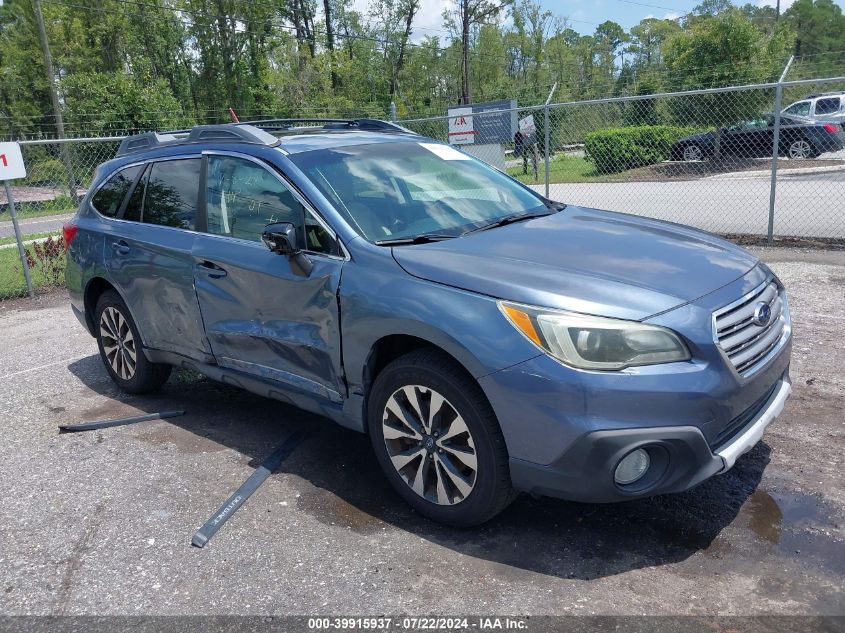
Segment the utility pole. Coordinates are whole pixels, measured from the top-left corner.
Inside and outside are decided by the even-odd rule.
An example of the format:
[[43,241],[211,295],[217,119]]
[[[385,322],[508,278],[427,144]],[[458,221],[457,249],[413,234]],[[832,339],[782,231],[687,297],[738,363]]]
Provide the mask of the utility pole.
[[64,125],[56,86],[51,54],[41,7],[40,0],[33,0],[34,9],[43,55],[44,62],[52,104],[57,136],[60,142],[60,149],[67,176],[70,196],[75,203],[77,199],[76,185],[66,145],[60,141],[65,138]]
[[781,12],[780,10],[781,4],[781,0],[777,0],[776,5],[776,24],[779,20]]

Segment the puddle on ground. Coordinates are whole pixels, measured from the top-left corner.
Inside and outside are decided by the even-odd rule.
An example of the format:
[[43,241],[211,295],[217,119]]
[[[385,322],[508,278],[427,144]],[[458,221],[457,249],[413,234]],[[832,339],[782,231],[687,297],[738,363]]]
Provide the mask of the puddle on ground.
[[[788,492],[769,493],[759,488],[747,499],[731,527],[749,530],[757,540],[777,550],[781,555],[794,559],[811,558],[837,573],[845,573],[845,558],[842,554],[844,545],[832,532],[838,531],[838,526],[827,504],[820,498],[814,495]],[[716,551],[720,548],[710,547]]]

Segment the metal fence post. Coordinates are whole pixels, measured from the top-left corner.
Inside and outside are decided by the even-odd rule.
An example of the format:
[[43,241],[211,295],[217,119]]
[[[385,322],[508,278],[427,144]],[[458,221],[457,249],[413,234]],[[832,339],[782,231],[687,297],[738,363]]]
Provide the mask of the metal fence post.
[[545,145],[544,149],[545,159],[545,197],[549,199],[550,191],[550,109],[549,104],[558,85],[556,81],[550,92],[544,105],[544,137]]
[[8,180],[3,180],[4,184],[7,201],[12,221],[17,244],[27,287],[28,294],[30,298],[34,298],[34,292],[30,273],[19,225],[17,220],[16,209],[10,186]]
[[777,176],[779,150],[781,115],[782,103],[783,83],[795,56],[791,56],[778,81],[775,93],[774,115],[773,148],[769,208],[769,212],[767,238],[769,244],[773,243],[774,223],[774,219],[776,198]]

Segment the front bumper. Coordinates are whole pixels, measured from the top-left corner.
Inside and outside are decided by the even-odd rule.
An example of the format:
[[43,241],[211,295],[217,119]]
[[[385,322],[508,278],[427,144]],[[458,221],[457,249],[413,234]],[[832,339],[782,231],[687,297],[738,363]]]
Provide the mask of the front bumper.
[[[780,414],[791,391],[789,376],[784,374],[753,416],[723,445],[713,450],[700,430],[693,426],[681,426],[593,431],[584,435],[553,463],[541,465],[514,458],[510,459],[511,479],[516,489],[537,494],[593,503],[624,501],[639,497],[686,491],[714,475],[723,473],[733,467],[737,458],[757,444],[769,424]],[[613,478],[615,468],[625,455],[638,448],[648,450],[652,465],[641,480],[626,486],[617,485]]]

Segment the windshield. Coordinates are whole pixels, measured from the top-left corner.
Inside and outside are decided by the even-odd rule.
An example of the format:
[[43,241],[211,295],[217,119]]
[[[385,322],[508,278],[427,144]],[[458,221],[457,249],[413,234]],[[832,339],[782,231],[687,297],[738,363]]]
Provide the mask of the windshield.
[[433,142],[410,141],[358,145],[305,152],[288,156],[366,239],[375,242],[426,235],[453,236],[508,216],[547,210],[543,199],[487,165],[446,145]]

